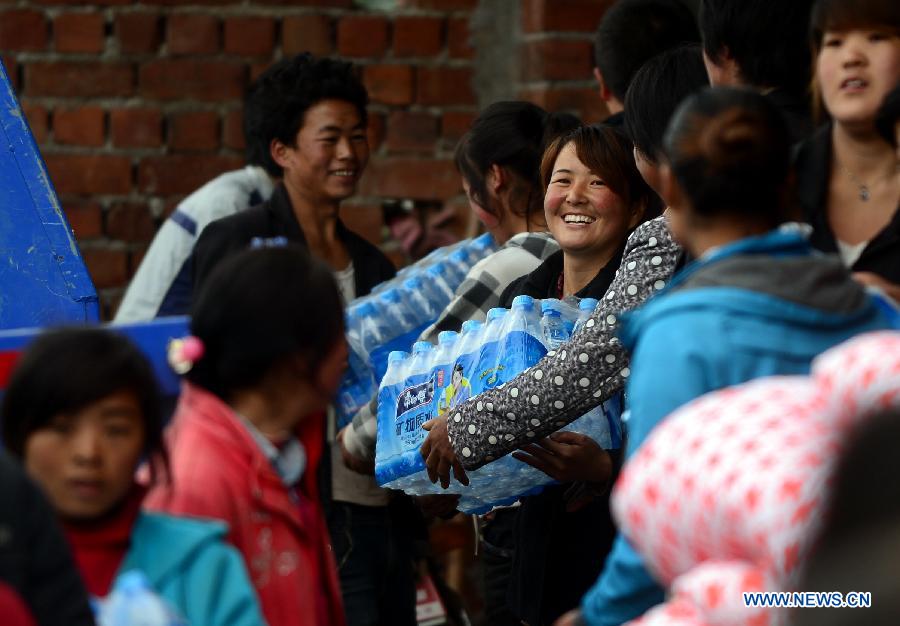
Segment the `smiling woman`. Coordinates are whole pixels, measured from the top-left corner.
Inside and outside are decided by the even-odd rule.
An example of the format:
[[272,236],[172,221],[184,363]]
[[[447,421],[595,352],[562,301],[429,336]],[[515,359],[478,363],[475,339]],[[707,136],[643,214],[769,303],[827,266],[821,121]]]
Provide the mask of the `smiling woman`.
[[[541,174],[546,190],[544,205],[547,226],[562,249],[545,260],[536,270],[511,284],[501,296],[501,306],[510,306],[514,297],[522,294],[540,298],[582,297],[603,298],[618,269],[629,233],[643,220],[660,215],[661,201],[640,176],[633,159],[631,143],[618,131],[608,125],[576,128],[553,142],[542,157]],[[615,533],[604,488],[614,473],[614,457],[587,436],[567,432],[557,433],[514,454],[515,458],[534,466],[563,484],[548,487],[540,495],[523,498],[518,509],[503,515],[517,518],[511,546],[514,557],[508,597],[515,615],[529,623],[550,623],[577,603],[599,573]]]
[[900,81],[900,7],[895,0],[819,0],[814,7],[811,29],[813,49],[815,53],[815,87],[830,121],[801,146],[796,161],[798,189],[804,217],[813,227],[812,244],[824,252],[837,253],[859,281],[881,288],[894,298],[900,300],[900,172],[900,161],[894,148],[877,130],[875,124],[877,113],[885,97]]

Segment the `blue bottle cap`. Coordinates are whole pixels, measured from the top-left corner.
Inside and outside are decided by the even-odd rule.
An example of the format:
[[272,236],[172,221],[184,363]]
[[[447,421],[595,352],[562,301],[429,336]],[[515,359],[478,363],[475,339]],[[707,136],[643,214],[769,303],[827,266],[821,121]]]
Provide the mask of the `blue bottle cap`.
[[356,311],[356,315],[362,317],[367,316],[372,317],[376,317],[378,314],[377,309],[375,305],[371,300],[367,300],[359,305]]
[[494,245],[494,239],[490,233],[486,232],[472,240],[470,246],[476,249],[480,250],[484,250]]
[[557,318],[561,317],[561,313],[557,308],[550,307],[544,308],[542,305],[542,317],[553,317]]
[[441,331],[438,336],[439,345],[446,345],[452,343],[456,341],[458,337],[458,333],[454,331]]
[[529,310],[533,309],[534,305],[534,300],[532,297],[525,295],[521,295],[515,297],[512,303],[513,308],[518,309]]
[[401,351],[391,351],[388,356],[388,364],[393,363],[405,360],[409,356],[407,352]]
[[423,279],[419,276],[415,276],[404,280],[403,286],[411,290],[417,290],[423,287]]
[[579,304],[579,310],[586,311],[593,311],[597,306],[600,300],[592,298],[583,298]]
[[426,270],[427,273],[433,275],[439,275],[441,276],[445,275],[447,270],[445,264],[442,262],[437,262]]
[[418,354],[432,350],[433,347],[431,343],[426,341],[418,341],[413,344],[413,354]]
[[496,307],[489,310],[487,314],[487,321],[489,322],[503,317],[507,313],[507,309],[500,307]]
[[379,298],[388,303],[397,304],[401,302],[400,293],[395,287],[390,289],[386,290],[379,295]]
[[541,301],[541,310],[542,314],[548,311],[560,311],[560,305],[562,304],[560,300],[556,299],[549,298]]
[[461,329],[463,333],[468,333],[477,330],[483,326],[483,322],[479,320],[466,320],[462,325]]

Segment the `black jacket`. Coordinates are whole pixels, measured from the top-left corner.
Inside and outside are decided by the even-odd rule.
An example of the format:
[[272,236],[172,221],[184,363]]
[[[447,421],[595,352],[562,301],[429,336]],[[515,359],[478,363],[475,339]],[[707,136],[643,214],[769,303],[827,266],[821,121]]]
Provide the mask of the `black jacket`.
[[93,626],[94,622],[86,590],[77,570],[68,544],[52,509],[38,489],[26,476],[22,469],[4,453],[0,453],[0,579],[16,591],[25,602],[40,626]]
[[[522,499],[516,521],[513,564],[508,591],[509,606],[518,617],[531,625],[550,624],[567,610],[577,607],[583,594],[593,585],[603,568],[606,556],[611,548],[616,532],[609,508],[609,496],[598,497],[577,512],[567,513],[564,494],[571,484],[549,486],[540,494]],[[557,281],[563,269],[563,251],[550,255],[534,272],[512,282],[501,298],[501,306],[508,307],[516,295],[527,295],[540,299],[557,297]],[[621,262],[624,245],[586,286],[576,294],[580,298],[603,298]],[[619,455],[614,455],[614,466],[619,467]]]
[[[827,253],[836,254],[838,249],[835,237],[828,220],[827,209],[827,196],[831,167],[831,124],[821,127],[811,138],[799,145],[795,159],[795,168],[797,179],[797,193],[804,220],[812,226],[813,230],[810,241],[815,248]],[[872,272],[893,283],[900,284],[900,206],[888,225],[869,242],[850,270]]]
[[[283,185],[278,185],[269,200],[247,210],[213,222],[204,229],[193,250],[194,293],[196,294],[215,266],[225,258],[249,247],[254,240],[273,241],[282,238],[305,247],[306,240],[293,211],[287,191]],[[356,297],[368,294],[377,284],[394,277],[396,271],[392,263],[377,247],[347,228],[338,219],[337,224],[337,235],[346,246],[354,266]]]

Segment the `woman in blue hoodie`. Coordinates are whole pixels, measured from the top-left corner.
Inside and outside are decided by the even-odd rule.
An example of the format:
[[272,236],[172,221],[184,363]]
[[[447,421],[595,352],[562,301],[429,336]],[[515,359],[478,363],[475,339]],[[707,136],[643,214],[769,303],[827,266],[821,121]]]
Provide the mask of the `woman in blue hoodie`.
[[[781,226],[790,217],[789,134],[777,109],[761,95],[743,90],[712,88],[690,97],[680,106],[669,126],[663,146],[669,163],[662,168],[662,186],[671,232],[696,260],[679,273],[662,293],[623,321],[622,342],[633,353],[627,395],[630,406],[626,459],[638,449],[651,430],[676,408],[708,392],[763,376],[807,373],[812,357],[854,335],[889,326],[881,309],[837,259],[817,255],[800,229]],[[625,540],[619,535],[599,579],[583,600],[580,619],[589,624],[619,624],[634,618],[662,600],[663,593]],[[569,613],[560,623],[574,623],[577,618]]]

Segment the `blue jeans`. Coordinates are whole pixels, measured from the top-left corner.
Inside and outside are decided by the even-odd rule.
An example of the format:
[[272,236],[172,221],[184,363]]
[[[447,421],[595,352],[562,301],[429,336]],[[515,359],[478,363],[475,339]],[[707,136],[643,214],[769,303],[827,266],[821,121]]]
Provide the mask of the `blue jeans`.
[[348,626],[416,626],[415,596],[416,564],[414,538],[392,519],[390,507],[373,507],[333,501],[328,519],[335,559],[337,565]]

